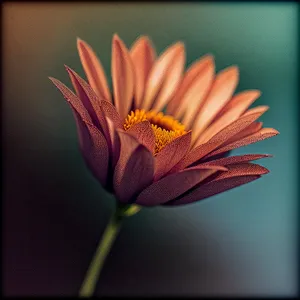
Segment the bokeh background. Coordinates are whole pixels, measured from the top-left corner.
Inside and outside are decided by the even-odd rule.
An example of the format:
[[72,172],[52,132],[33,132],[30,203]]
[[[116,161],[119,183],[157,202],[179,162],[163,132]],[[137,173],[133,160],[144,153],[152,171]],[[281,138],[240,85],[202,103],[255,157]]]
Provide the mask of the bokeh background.
[[4,188],[3,217],[3,295],[12,296],[77,295],[86,270],[113,208],[113,198],[105,193],[88,171],[78,150],[76,129],[72,114],[61,95],[48,79],[50,75],[70,85],[69,79],[63,65],[68,65],[84,76],[76,48],[76,37],[80,37],[92,45],[102,60],[106,73],[110,75],[111,37],[117,32],[128,46],[141,34],[148,34],[159,52],[178,39],[184,41],[187,49],[187,64],[207,53],[214,53],[218,70],[236,63],[240,68],[241,77],[238,90],[256,88],[262,90],[262,97],[255,103],[272,107],[261,119],[267,127],[273,127],[281,131],[279,136],[235,151],[235,153],[272,153],[274,157],[260,162],[272,171],[260,180],[216,196],[202,202],[177,208],[162,208],[144,209],[125,223],[108,259],[97,287],[96,295],[115,296],[176,296],[213,296],[217,295],[244,296],[293,296],[297,291],[296,221],[297,215],[297,110],[297,3],[181,3],[110,3],[50,3],[38,4],[4,3],[3,8],[3,84],[2,88]]

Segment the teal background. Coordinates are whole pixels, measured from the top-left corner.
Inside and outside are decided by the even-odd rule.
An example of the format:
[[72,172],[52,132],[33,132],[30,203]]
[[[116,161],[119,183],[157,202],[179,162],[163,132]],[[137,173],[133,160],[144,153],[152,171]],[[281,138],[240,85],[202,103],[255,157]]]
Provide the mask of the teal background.
[[186,44],[188,64],[207,53],[215,55],[217,71],[233,64],[239,65],[241,75],[238,90],[257,88],[263,93],[256,105],[270,105],[270,109],[261,119],[266,127],[273,127],[280,131],[280,136],[234,151],[234,153],[272,153],[274,158],[261,160],[261,164],[270,169],[270,173],[257,181],[198,203],[181,207],[144,209],[125,223],[103,270],[96,294],[112,296],[121,295],[164,295],[213,296],[217,295],[246,296],[293,296],[297,291],[296,223],[297,213],[297,124],[298,118],[297,79],[297,3],[163,3],[142,3],[36,4],[6,3],[3,7],[3,161],[4,165],[3,240],[3,286],[5,295],[76,295],[98,241],[113,209],[113,198],[105,193],[86,168],[78,150],[75,122],[67,104],[47,77],[52,76],[71,86],[63,65],[68,65],[84,76],[76,48],[76,36],[84,39],[95,49],[102,61],[109,79],[112,35],[117,32],[128,46],[141,34],[150,35],[159,53],[174,41],[181,40]]

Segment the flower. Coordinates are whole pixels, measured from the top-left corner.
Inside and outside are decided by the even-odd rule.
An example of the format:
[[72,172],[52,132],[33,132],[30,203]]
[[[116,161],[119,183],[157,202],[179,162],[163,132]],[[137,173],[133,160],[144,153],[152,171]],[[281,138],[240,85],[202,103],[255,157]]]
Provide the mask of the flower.
[[237,156],[226,156],[232,150],[277,135],[278,131],[272,128],[262,128],[262,122],[257,121],[260,116],[269,109],[266,105],[248,109],[260,95],[259,90],[247,90],[234,95],[239,78],[238,68],[234,66],[225,69],[215,75],[214,58],[207,54],[195,62],[185,71],[185,51],[183,43],[178,42],[170,46],[157,58],[153,47],[148,37],[143,36],[138,39],[129,50],[118,36],[114,35],[112,43],[112,53],[111,70],[113,86],[111,94],[101,63],[92,49],[86,42],[78,39],[77,44],[79,54],[88,83],[70,68],[66,67],[76,94],[57,79],[50,78],[61,92],[73,110],[77,126],[81,152],[88,166],[94,175],[107,190],[115,194],[118,201],[123,204],[137,204],[141,206],[167,205],[169,206],[187,204],[206,198],[260,178],[264,174],[268,173],[267,169],[251,162],[271,155],[251,154]]

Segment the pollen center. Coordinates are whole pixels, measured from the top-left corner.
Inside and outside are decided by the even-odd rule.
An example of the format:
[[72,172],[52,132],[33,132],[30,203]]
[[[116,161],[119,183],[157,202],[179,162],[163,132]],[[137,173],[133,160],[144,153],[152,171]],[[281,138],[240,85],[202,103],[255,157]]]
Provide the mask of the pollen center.
[[137,109],[138,110],[132,111],[126,118],[124,124],[124,129],[127,130],[134,125],[143,121],[148,120],[150,123],[155,135],[155,147],[154,154],[156,155],[164,147],[173,140],[178,137],[186,133],[185,126],[171,116],[169,115],[165,115],[161,112],[156,112],[152,110],[150,111],[141,110]]

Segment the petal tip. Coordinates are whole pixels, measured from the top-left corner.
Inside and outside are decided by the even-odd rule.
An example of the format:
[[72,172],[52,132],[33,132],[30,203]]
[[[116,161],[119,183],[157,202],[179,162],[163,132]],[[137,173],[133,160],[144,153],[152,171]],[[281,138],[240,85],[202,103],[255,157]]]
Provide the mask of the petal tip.
[[64,65],[65,69],[69,72],[73,71],[72,70],[70,67],[65,64]]
[[279,135],[280,133],[278,130],[274,129],[273,130],[274,135]]
[[213,54],[209,53],[204,56],[204,57],[207,62],[207,63],[212,64],[214,64],[215,60],[215,58]]
[[264,175],[270,173],[270,171],[266,168],[265,167],[262,173],[262,175]]
[[227,69],[229,74],[232,75],[239,76],[239,67],[237,65],[233,65],[231,66]]
[[185,46],[184,42],[180,41],[176,43],[177,48],[178,50],[176,51],[182,51],[180,52],[184,51],[185,47]]
[[114,33],[113,38],[113,42],[120,42],[121,40],[118,34],[116,33]]

